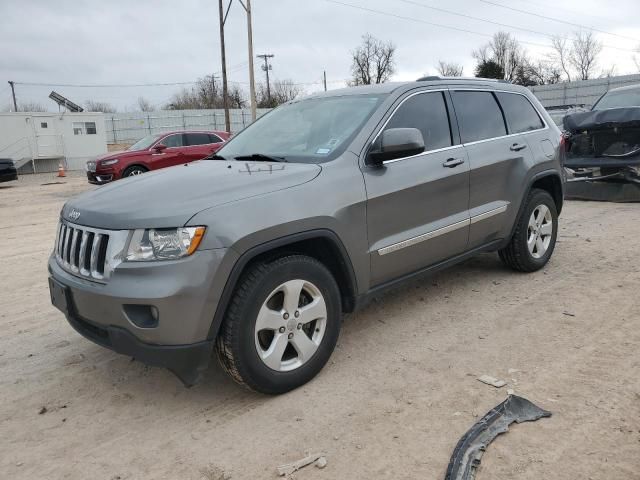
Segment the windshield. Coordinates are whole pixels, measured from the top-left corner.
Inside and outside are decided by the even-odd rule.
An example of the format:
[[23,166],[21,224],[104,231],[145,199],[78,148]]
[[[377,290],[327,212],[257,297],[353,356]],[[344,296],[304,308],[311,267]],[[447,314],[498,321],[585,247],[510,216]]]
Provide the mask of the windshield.
[[234,137],[217,153],[226,159],[259,154],[295,162],[320,163],[337,157],[346,147],[385,96],[379,94],[374,96],[370,95],[350,95],[331,97],[312,98],[282,105],[261,118]]
[[130,146],[127,150],[131,151],[144,150],[148,149],[158,138],[158,135],[151,135],[146,137],[145,137]]
[[640,106],[640,88],[637,89],[607,92],[594,106],[592,110],[601,110],[613,108],[636,107]]

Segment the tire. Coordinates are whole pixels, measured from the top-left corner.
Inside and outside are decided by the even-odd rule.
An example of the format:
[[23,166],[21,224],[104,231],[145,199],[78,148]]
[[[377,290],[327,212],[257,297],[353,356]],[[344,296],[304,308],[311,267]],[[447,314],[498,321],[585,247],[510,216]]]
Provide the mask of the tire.
[[319,261],[303,255],[291,255],[253,265],[242,276],[228,306],[216,343],[216,349],[219,361],[226,372],[237,382],[255,391],[267,394],[280,394],[296,388],[311,380],[324,366],[333,352],[339,335],[342,319],[341,296],[336,281],[328,269]]
[[[505,265],[517,271],[524,272],[534,272],[545,266],[554,251],[558,229],[558,217],[557,210],[554,200],[548,192],[538,189],[532,189],[527,198],[524,208],[516,226],[515,231],[508,245],[503,249],[499,250],[499,257]],[[527,242],[535,238],[532,246]],[[536,217],[540,219],[541,225],[537,223]],[[549,232],[551,230],[547,237],[544,232]],[[540,242],[536,241],[540,237]]]
[[124,178],[139,175],[147,172],[148,170],[144,167],[137,165],[133,165],[135,166],[128,167],[124,172],[122,176]]

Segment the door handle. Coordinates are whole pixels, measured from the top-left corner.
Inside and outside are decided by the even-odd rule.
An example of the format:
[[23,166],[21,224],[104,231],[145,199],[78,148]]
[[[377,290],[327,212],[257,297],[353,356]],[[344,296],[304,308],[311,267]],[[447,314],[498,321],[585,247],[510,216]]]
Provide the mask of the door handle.
[[449,158],[443,163],[443,167],[449,168],[453,168],[460,165],[464,163],[464,159],[462,158]]
[[510,148],[511,151],[520,151],[526,148],[526,145],[522,144],[514,143]]

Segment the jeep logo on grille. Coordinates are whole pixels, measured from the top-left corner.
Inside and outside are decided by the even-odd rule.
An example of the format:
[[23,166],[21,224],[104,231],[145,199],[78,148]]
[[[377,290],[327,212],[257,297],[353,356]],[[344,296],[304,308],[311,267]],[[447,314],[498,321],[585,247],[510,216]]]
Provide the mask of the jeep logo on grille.
[[81,215],[79,211],[75,209],[72,209],[70,213],[69,211],[68,218],[72,220],[77,220],[80,216]]

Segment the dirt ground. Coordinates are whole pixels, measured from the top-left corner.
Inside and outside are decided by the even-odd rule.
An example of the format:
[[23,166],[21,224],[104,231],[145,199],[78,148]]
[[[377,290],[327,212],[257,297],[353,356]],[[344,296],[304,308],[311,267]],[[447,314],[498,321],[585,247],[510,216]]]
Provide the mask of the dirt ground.
[[[301,458],[308,451],[325,451],[328,464],[323,471],[311,465],[293,475],[298,479],[442,479],[452,451],[460,436],[488,410],[506,398],[507,387],[553,413],[552,418],[514,426],[487,449],[477,479],[640,479],[640,304],[639,300],[640,205],[568,202],[561,217],[559,242],[549,266],[536,274],[522,275],[503,268],[494,254],[488,254],[393,292],[346,319],[337,348],[329,364],[313,382],[279,398],[249,393],[229,380],[214,361],[202,383],[188,390],[168,371],[146,366],[92,344],[75,333],[49,301],[46,261],[53,245],[57,216],[65,199],[90,187],[80,175],[65,178],[61,185],[53,175],[33,175],[0,187],[0,279],[0,477],[10,479],[276,479],[275,466]],[[497,390],[475,380],[484,373],[506,380],[509,386]]]

